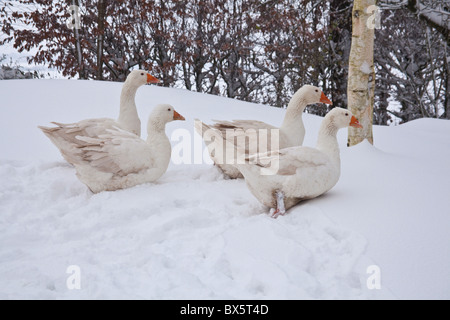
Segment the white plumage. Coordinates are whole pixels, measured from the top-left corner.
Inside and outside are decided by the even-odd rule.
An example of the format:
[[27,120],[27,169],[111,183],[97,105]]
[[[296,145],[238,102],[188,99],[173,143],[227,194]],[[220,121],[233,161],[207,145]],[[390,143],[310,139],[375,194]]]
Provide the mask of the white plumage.
[[[111,191],[127,188],[140,184],[154,181],[160,178],[166,171],[171,157],[171,144],[165,132],[165,124],[174,120],[185,120],[182,116],[177,113],[171,105],[163,104],[156,107],[150,115],[147,128],[148,136],[146,141],[142,140],[138,136],[119,127],[113,125],[109,128],[104,129],[101,133],[95,136],[81,134],[74,137],[73,141],[65,141],[68,147],[61,150],[66,160],[76,168],[78,178],[89,187],[92,192]],[[70,131],[70,127],[64,127],[64,130],[58,130],[51,133],[58,139],[58,135]]]
[[[212,160],[225,174],[231,178],[240,178],[242,175],[234,164],[236,159],[223,159],[224,154],[228,155],[233,154],[234,145],[239,141],[247,141],[245,148],[247,155],[252,154],[248,148],[249,145],[258,145],[259,135],[261,129],[268,133],[267,137],[270,142],[272,130],[276,130],[279,148],[285,148],[302,145],[305,134],[305,129],[302,118],[302,114],[307,105],[322,102],[322,103],[333,104],[325,95],[320,88],[309,85],[305,85],[298,90],[291,99],[288,105],[283,123],[279,128],[260,121],[252,120],[216,121],[214,125],[206,125],[200,121],[196,121],[195,126],[196,131],[202,136],[208,148]],[[220,132],[225,140],[214,139],[215,135],[213,131]],[[237,138],[232,141],[227,135],[227,131],[232,133]],[[224,146],[224,152],[216,152]],[[269,144],[267,151],[273,150]],[[252,133],[256,131],[256,135]]]
[[137,113],[135,102],[135,96],[138,88],[147,83],[157,83],[160,81],[143,70],[134,70],[128,75],[127,79],[123,85],[120,100],[120,111],[118,121],[107,118],[100,118],[83,120],[77,123],[65,124],[56,122],[52,122],[57,127],[50,127],[38,126],[59,150],[66,160],[70,162],[65,155],[75,152],[72,148],[73,144],[77,144],[76,136],[80,136],[92,138],[97,138],[101,135],[106,134],[108,129],[116,128],[120,128],[140,136],[141,132],[141,123]]
[[[255,197],[262,203],[271,208],[275,217],[303,200],[314,198],[328,191],[338,182],[340,175],[340,158],[339,147],[336,136],[339,129],[350,126],[361,128],[360,124],[350,111],[340,108],[333,108],[326,116],[322,122],[316,148],[312,148],[303,146],[284,149],[263,154],[258,154],[248,157],[246,164],[237,164],[238,168],[243,175],[249,188]],[[273,171],[263,171],[271,166]]]

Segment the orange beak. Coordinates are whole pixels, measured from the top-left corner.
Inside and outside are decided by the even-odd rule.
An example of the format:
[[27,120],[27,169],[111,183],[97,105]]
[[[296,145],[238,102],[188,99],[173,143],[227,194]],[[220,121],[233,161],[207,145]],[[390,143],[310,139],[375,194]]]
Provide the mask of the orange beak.
[[156,78],[148,73],[147,74],[147,83],[160,83],[161,81]]
[[174,110],[173,120],[180,120],[184,121],[186,119],[176,111]]
[[352,116],[350,124],[350,126],[357,128],[363,128],[363,127],[359,122],[355,116]]
[[323,103],[331,105],[333,104],[331,100],[322,92],[320,100],[321,103]]

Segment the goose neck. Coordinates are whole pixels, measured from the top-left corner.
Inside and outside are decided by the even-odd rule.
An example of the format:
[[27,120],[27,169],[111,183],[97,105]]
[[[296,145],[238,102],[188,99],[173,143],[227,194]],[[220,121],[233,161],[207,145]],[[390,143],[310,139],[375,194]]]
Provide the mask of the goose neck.
[[338,129],[333,122],[327,120],[323,121],[320,129],[318,138],[317,143],[317,149],[329,155],[333,159],[339,161],[340,155],[339,145],[337,139],[337,135]]
[[120,111],[121,113],[136,110],[135,100],[135,96],[138,88],[130,83],[125,82],[122,89],[120,100]]
[[293,125],[294,124],[298,124],[299,120],[302,121],[302,115],[308,103],[307,102],[302,91],[298,90],[291,99],[286,110],[286,114],[283,123],[281,127],[286,128]]
[[150,120],[148,123],[147,127],[148,135],[150,138],[152,136],[164,134],[165,136],[165,124],[163,121],[155,120]]

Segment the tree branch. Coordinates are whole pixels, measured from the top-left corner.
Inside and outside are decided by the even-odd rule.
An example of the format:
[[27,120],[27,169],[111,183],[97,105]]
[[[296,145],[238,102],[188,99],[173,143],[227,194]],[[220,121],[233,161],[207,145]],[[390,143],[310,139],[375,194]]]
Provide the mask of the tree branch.
[[435,29],[442,34],[449,45],[450,45],[450,12],[446,11],[449,8],[444,8],[440,6],[436,8],[427,7],[426,5],[422,4],[421,0],[408,0],[407,7],[408,9],[419,17],[419,19],[427,23],[431,27]]

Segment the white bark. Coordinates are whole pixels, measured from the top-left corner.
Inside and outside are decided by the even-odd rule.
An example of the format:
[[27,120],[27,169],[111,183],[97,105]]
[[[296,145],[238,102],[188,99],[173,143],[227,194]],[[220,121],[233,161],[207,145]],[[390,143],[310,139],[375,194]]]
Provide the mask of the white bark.
[[375,75],[373,58],[374,36],[375,25],[370,22],[374,20],[373,15],[379,13],[369,9],[376,4],[376,0],[354,0],[352,19],[352,42],[349,63],[348,88],[348,108],[359,120],[364,129],[349,127],[348,146],[356,145],[366,139],[373,144],[373,136],[372,129],[374,100],[375,80]]

